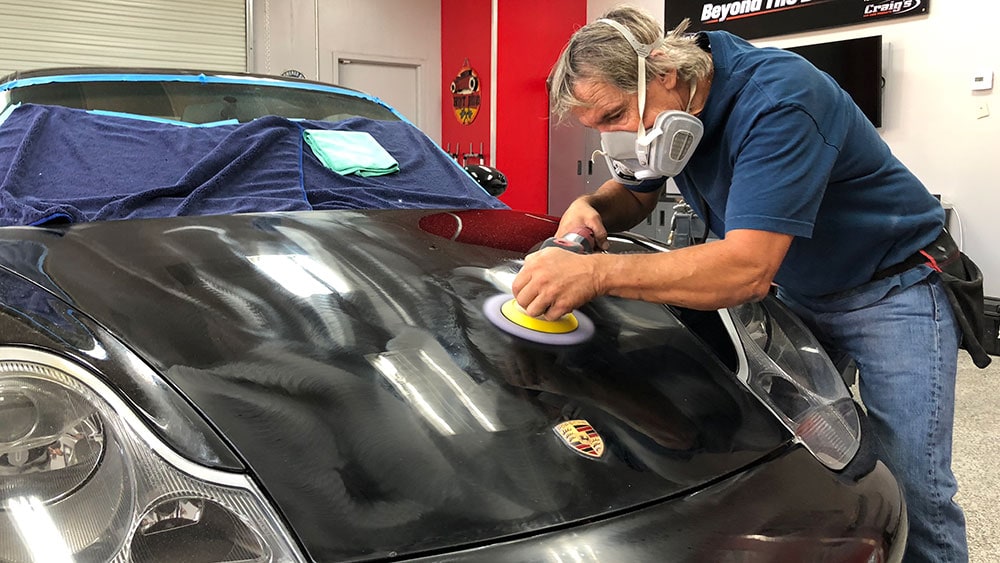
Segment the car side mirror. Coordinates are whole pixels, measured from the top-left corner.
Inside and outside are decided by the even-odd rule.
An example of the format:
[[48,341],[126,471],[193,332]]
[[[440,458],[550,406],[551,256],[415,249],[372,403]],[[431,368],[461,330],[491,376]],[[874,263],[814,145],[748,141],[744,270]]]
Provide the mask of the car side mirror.
[[463,167],[471,177],[492,196],[496,197],[504,193],[508,185],[505,175],[497,169],[492,167],[480,164],[468,164]]

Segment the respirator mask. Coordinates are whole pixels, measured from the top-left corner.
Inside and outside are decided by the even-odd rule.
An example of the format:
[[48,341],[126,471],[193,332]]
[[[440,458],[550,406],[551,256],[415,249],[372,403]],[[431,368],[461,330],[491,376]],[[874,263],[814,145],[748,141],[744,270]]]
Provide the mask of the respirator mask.
[[613,177],[622,184],[635,185],[652,178],[669,178],[677,175],[688,162],[703,134],[703,126],[700,120],[688,112],[696,91],[696,82],[692,80],[688,104],[685,111],[669,110],[658,114],[651,129],[647,131],[643,123],[646,89],[646,60],[655,46],[641,44],[627,28],[618,22],[608,19],[601,19],[596,21],[615,27],[625,38],[637,53],[638,63],[638,100],[639,124],[637,132],[618,131],[601,133],[601,150],[594,152],[603,154]]

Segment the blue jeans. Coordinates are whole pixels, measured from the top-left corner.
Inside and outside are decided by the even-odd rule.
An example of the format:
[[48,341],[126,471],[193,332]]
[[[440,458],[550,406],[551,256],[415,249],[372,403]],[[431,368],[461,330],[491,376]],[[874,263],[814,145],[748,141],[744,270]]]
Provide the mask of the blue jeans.
[[968,558],[964,513],[953,499],[958,487],[951,469],[953,424],[958,345],[962,338],[939,277],[924,265],[892,277],[872,282],[852,290],[819,299],[792,298],[787,292],[778,294],[814,332],[835,361],[843,353],[856,360],[861,398],[867,409],[880,456],[900,482],[906,497],[910,529],[904,562],[966,562]]

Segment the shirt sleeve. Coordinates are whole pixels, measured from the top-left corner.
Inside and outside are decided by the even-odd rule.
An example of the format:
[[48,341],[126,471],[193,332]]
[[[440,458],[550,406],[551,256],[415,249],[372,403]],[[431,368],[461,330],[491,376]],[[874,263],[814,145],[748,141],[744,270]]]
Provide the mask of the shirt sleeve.
[[666,177],[662,177],[658,178],[655,178],[644,180],[637,184],[633,185],[625,185],[625,187],[632,191],[639,193],[649,193],[660,189],[665,183],[667,179]]
[[842,137],[841,132],[822,134],[818,125],[811,115],[799,107],[783,106],[761,115],[745,138],[736,154],[732,182],[726,206],[726,230],[741,229],[763,230],[811,238],[816,217],[838,155],[841,139],[826,137],[833,136]]

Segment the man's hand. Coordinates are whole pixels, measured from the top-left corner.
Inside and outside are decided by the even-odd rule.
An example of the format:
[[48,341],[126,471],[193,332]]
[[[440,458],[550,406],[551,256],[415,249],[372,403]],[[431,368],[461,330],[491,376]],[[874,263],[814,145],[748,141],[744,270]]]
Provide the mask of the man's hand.
[[601,256],[581,255],[558,248],[544,248],[527,256],[523,267],[513,281],[512,290],[517,302],[529,316],[539,317],[554,321],[601,294],[597,261]]
[[[594,298],[609,291],[610,286],[602,280],[611,279],[616,273],[607,269],[610,255],[604,254],[583,256],[557,248],[544,248],[526,257],[524,265],[512,284],[512,290],[518,303],[528,315],[554,321]],[[607,181],[593,193],[575,199],[562,216],[555,237],[562,237],[585,226],[594,232],[594,250],[608,250],[608,225],[615,230],[627,229],[636,224],[653,209],[659,196],[659,191],[644,193],[633,192],[613,179]],[[604,272],[599,268],[599,264],[605,264]]]
[[562,216],[556,235],[561,236],[583,226],[588,227],[594,232],[596,249],[601,250],[608,250],[607,234],[609,230],[615,232],[630,229],[641,221],[653,211],[663,188],[650,192],[633,192],[612,178],[603,184],[595,192],[575,199]]
[[589,227],[594,234],[595,250],[604,250],[608,249],[607,232],[600,215],[585,196],[574,200],[562,216],[555,237],[562,237],[582,227]]

